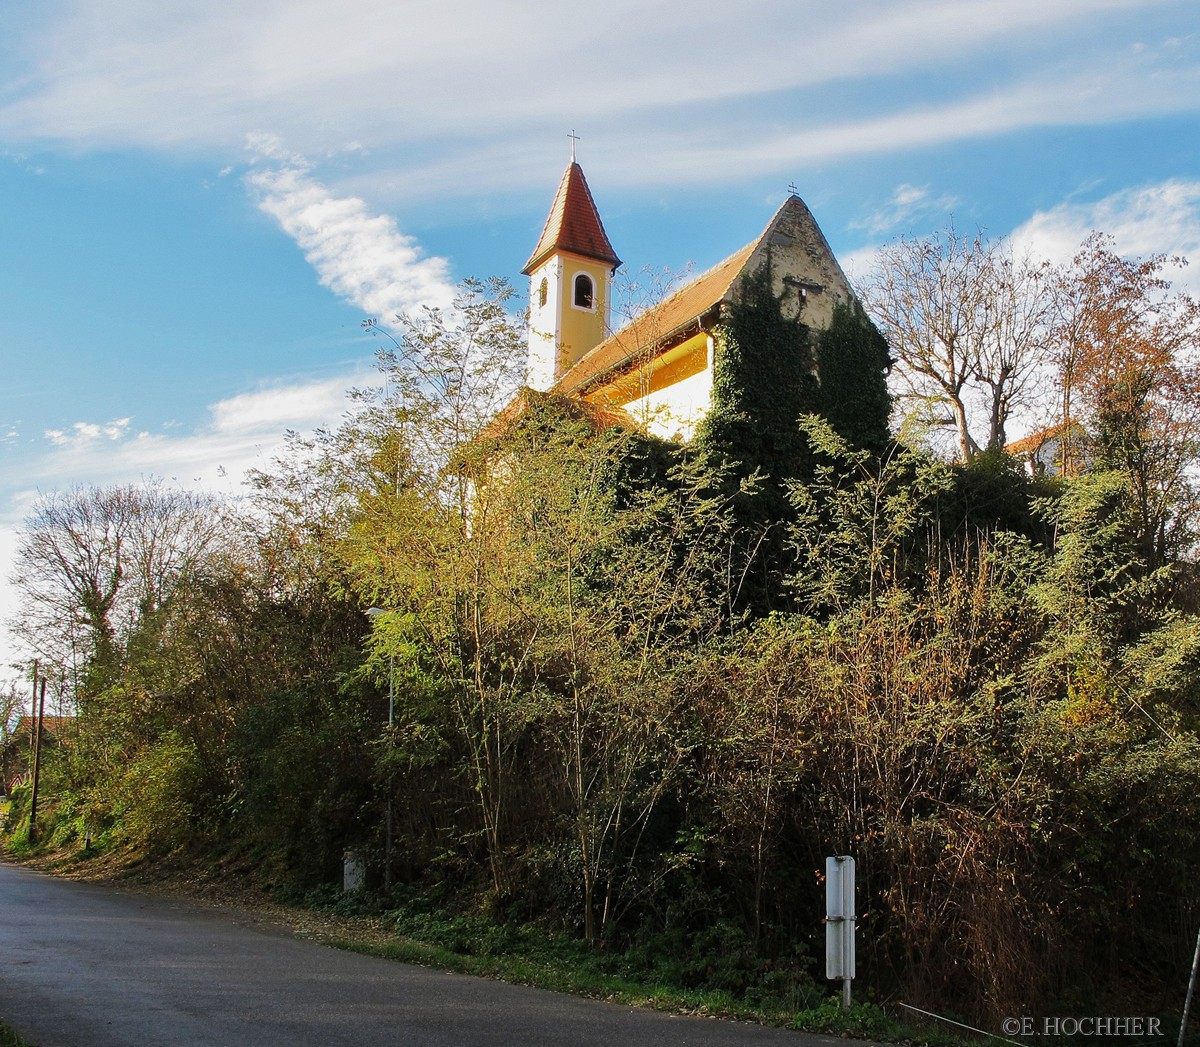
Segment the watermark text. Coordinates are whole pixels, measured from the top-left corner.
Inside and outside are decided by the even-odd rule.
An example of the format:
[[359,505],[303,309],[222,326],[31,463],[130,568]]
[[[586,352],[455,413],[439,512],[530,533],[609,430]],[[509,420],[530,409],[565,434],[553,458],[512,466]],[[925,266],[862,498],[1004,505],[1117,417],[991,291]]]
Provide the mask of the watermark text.
[[1162,1036],[1161,1022],[1159,1018],[1147,1016],[1120,1016],[1048,1017],[1036,1018],[1029,1016],[1004,1018],[1001,1024],[1001,1031],[1007,1036],[1090,1037],[1118,1037]]

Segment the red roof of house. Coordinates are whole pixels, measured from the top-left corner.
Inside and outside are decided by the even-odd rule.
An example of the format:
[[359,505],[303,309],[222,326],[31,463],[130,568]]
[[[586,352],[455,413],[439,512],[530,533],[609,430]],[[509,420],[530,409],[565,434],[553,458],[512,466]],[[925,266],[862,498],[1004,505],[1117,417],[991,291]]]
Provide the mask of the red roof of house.
[[607,263],[614,269],[621,264],[605,232],[597,209],[581,167],[573,160],[564,173],[540,239],[522,273],[527,276],[554,250],[562,250]]
[[[77,722],[75,716],[64,716],[46,715],[43,719],[43,731],[49,735],[57,735]],[[26,715],[21,715],[14,729],[11,737],[15,741],[23,738],[27,740],[31,739],[36,722],[36,718]]]
[[1038,430],[1028,436],[1006,444],[1005,451],[1011,455],[1019,455],[1035,453],[1042,449],[1046,444],[1070,432],[1082,431],[1082,427],[1073,420],[1068,420]]

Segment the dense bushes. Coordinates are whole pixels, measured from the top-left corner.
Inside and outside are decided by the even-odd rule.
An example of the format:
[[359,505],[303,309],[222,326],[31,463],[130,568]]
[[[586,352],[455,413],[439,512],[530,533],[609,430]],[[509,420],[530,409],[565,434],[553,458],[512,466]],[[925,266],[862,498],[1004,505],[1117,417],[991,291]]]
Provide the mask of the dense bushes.
[[[403,921],[420,923],[423,896],[582,939],[601,956],[612,946],[680,983],[813,1005],[820,990],[824,855],[853,853],[860,865],[860,984],[887,997],[984,1017],[1127,1001],[1133,985],[1179,985],[1200,903],[1199,621],[1188,563],[1147,557],[1140,492],[1124,471],[1101,470],[1033,484],[996,453],[959,468],[890,442],[840,395],[840,425],[800,411],[820,406],[818,382],[775,383],[771,448],[746,442],[763,405],[731,392],[696,446],[680,449],[597,424],[578,404],[527,392],[504,428],[468,424],[465,404],[477,387],[414,381],[405,352],[385,358],[390,392],[366,399],[342,430],[293,441],[291,455],[257,478],[255,509],[154,574],[141,594],[111,587],[114,546],[95,541],[97,590],[107,594],[70,638],[88,668],[73,684],[79,730],[61,741],[49,779],[62,814],[150,852],[184,845],[234,848],[296,891],[336,879],[345,849],[365,857],[377,886],[390,872]],[[434,361],[454,352],[514,351],[492,312],[479,307],[456,332],[435,316],[410,331],[404,350]],[[749,302],[727,331],[731,367],[753,367],[753,331],[787,327],[770,302]],[[860,315],[843,315],[835,342],[879,356]],[[487,933],[464,914],[446,947],[485,950]],[[784,340],[810,366],[812,348],[800,324]],[[141,501],[78,494],[95,505],[138,506]]]

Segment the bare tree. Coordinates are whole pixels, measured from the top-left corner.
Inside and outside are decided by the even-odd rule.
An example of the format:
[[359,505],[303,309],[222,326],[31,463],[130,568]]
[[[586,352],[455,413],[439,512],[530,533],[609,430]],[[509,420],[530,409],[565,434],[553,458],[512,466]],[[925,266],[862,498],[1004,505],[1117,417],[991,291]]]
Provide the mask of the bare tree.
[[1028,255],[1017,257],[1002,244],[993,246],[989,257],[990,281],[989,297],[984,303],[985,315],[977,354],[975,379],[985,390],[988,449],[1003,448],[1008,442],[1007,426],[1014,413],[1033,405],[1041,392],[1052,356],[1051,325],[1053,298],[1053,272],[1049,264],[1036,262]]
[[214,501],[206,495],[167,489],[158,482],[105,488],[79,487],[42,497],[26,521],[17,550],[13,580],[24,601],[17,629],[42,656],[53,660],[74,677],[89,662],[107,662],[117,656],[123,638],[167,601],[178,584],[196,570],[222,529]]
[[985,448],[1004,447],[1009,418],[1029,401],[1038,377],[1049,360],[1047,328],[1050,279],[1047,267],[1014,255],[1006,241],[988,241],[981,232],[970,238],[950,227],[921,239],[902,238],[881,248],[871,273],[860,289],[861,298],[896,356],[897,373],[907,387],[906,397],[936,411],[937,421],[953,426],[960,460],[968,461]]

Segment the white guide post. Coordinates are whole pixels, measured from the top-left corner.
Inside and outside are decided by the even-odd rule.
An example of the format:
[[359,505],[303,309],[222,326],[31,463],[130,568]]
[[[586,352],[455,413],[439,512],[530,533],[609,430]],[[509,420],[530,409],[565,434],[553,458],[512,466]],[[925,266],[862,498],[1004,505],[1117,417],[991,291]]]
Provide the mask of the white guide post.
[[855,975],[855,864],[852,856],[831,856],[826,859],[826,978],[843,981],[842,1001],[843,1009],[849,1009],[851,1001],[851,982]]

